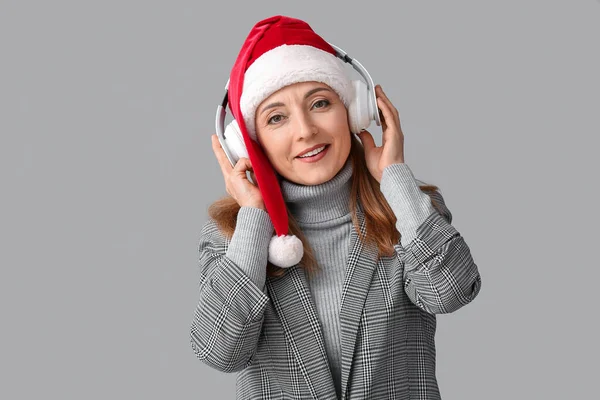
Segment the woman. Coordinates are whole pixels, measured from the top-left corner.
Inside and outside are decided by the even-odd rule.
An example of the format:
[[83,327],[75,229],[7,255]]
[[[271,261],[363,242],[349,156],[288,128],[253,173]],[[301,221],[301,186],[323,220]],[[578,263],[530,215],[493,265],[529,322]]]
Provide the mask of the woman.
[[[348,109],[353,90],[330,46],[303,21],[277,15],[258,22],[248,36],[230,76],[229,104],[247,145],[249,158],[241,158],[232,168],[215,134],[212,138],[213,149],[221,167],[229,195],[211,205],[199,245],[200,297],[191,328],[191,343],[196,355],[207,365],[224,372],[237,372],[237,399],[440,399],[435,373],[435,346],[436,314],[452,312],[474,300],[480,289],[481,277],[461,234],[451,224],[452,217],[437,187],[416,180],[404,159],[403,137],[398,112],[380,86],[376,87],[377,103],[382,116],[383,144],[378,148],[367,130],[355,136],[350,130]],[[277,177],[276,185],[267,184],[270,171]],[[246,171],[252,172],[255,185],[247,179]]]

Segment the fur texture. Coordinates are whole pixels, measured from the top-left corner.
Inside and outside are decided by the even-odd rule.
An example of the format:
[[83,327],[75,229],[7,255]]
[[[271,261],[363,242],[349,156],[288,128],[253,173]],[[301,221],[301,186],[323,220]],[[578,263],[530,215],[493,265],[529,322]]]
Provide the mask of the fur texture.
[[303,244],[301,240],[294,235],[285,235],[279,236],[275,235],[271,239],[269,244],[268,259],[271,263],[283,268],[288,268],[297,264],[300,262],[303,256]]

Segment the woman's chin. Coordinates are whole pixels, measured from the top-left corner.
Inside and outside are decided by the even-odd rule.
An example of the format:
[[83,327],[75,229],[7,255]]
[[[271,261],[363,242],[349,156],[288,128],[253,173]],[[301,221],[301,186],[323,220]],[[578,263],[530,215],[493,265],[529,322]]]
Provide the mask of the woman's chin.
[[300,184],[305,185],[318,185],[326,182],[333,178],[336,174],[338,172],[334,170],[333,165],[323,166],[317,169],[309,169],[303,172],[298,171],[295,176],[293,181]]

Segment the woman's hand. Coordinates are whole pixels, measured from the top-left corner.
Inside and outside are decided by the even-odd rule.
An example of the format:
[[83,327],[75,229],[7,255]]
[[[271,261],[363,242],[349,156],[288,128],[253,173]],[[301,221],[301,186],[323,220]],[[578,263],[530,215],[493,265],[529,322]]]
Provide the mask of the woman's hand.
[[246,173],[247,170],[251,171],[252,180],[256,182],[251,163],[249,159],[244,157],[240,158],[234,167],[232,167],[220,143],[216,134],[212,134],[211,138],[213,150],[220,165],[224,178],[227,192],[234,198],[241,207],[245,206],[259,208],[266,211],[262,195],[258,187],[251,183],[248,179]]
[[373,177],[380,183],[384,168],[392,164],[404,163],[404,136],[401,129],[399,114],[397,109],[393,105],[383,91],[379,84],[375,88],[378,108],[382,111],[380,112],[383,134],[381,147],[377,147],[371,134],[365,130],[358,134],[364,148],[367,167]]

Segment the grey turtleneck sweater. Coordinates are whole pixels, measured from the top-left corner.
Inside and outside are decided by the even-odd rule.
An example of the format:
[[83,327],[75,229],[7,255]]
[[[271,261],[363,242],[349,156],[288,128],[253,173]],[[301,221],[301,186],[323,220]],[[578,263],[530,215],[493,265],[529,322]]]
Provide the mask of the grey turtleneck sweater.
[[[309,283],[313,300],[321,323],[328,359],[338,396],[341,390],[341,361],[339,313],[342,285],[345,277],[347,258],[349,253],[350,237],[353,228],[349,206],[352,171],[352,165],[350,157],[337,175],[327,182],[312,186],[306,186],[283,180],[281,184],[282,193],[287,204],[312,248],[320,268]],[[392,164],[384,169],[380,186],[383,194],[397,217],[396,227],[401,234],[401,246],[406,247],[416,237],[416,230],[427,217],[435,211],[428,195],[419,190],[418,183],[407,164]],[[241,207],[237,219],[236,228],[229,245],[226,256],[243,269],[254,283],[262,289],[265,284],[269,242],[274,232],[273,226],[267,213],[263,210],[252,207]]]

